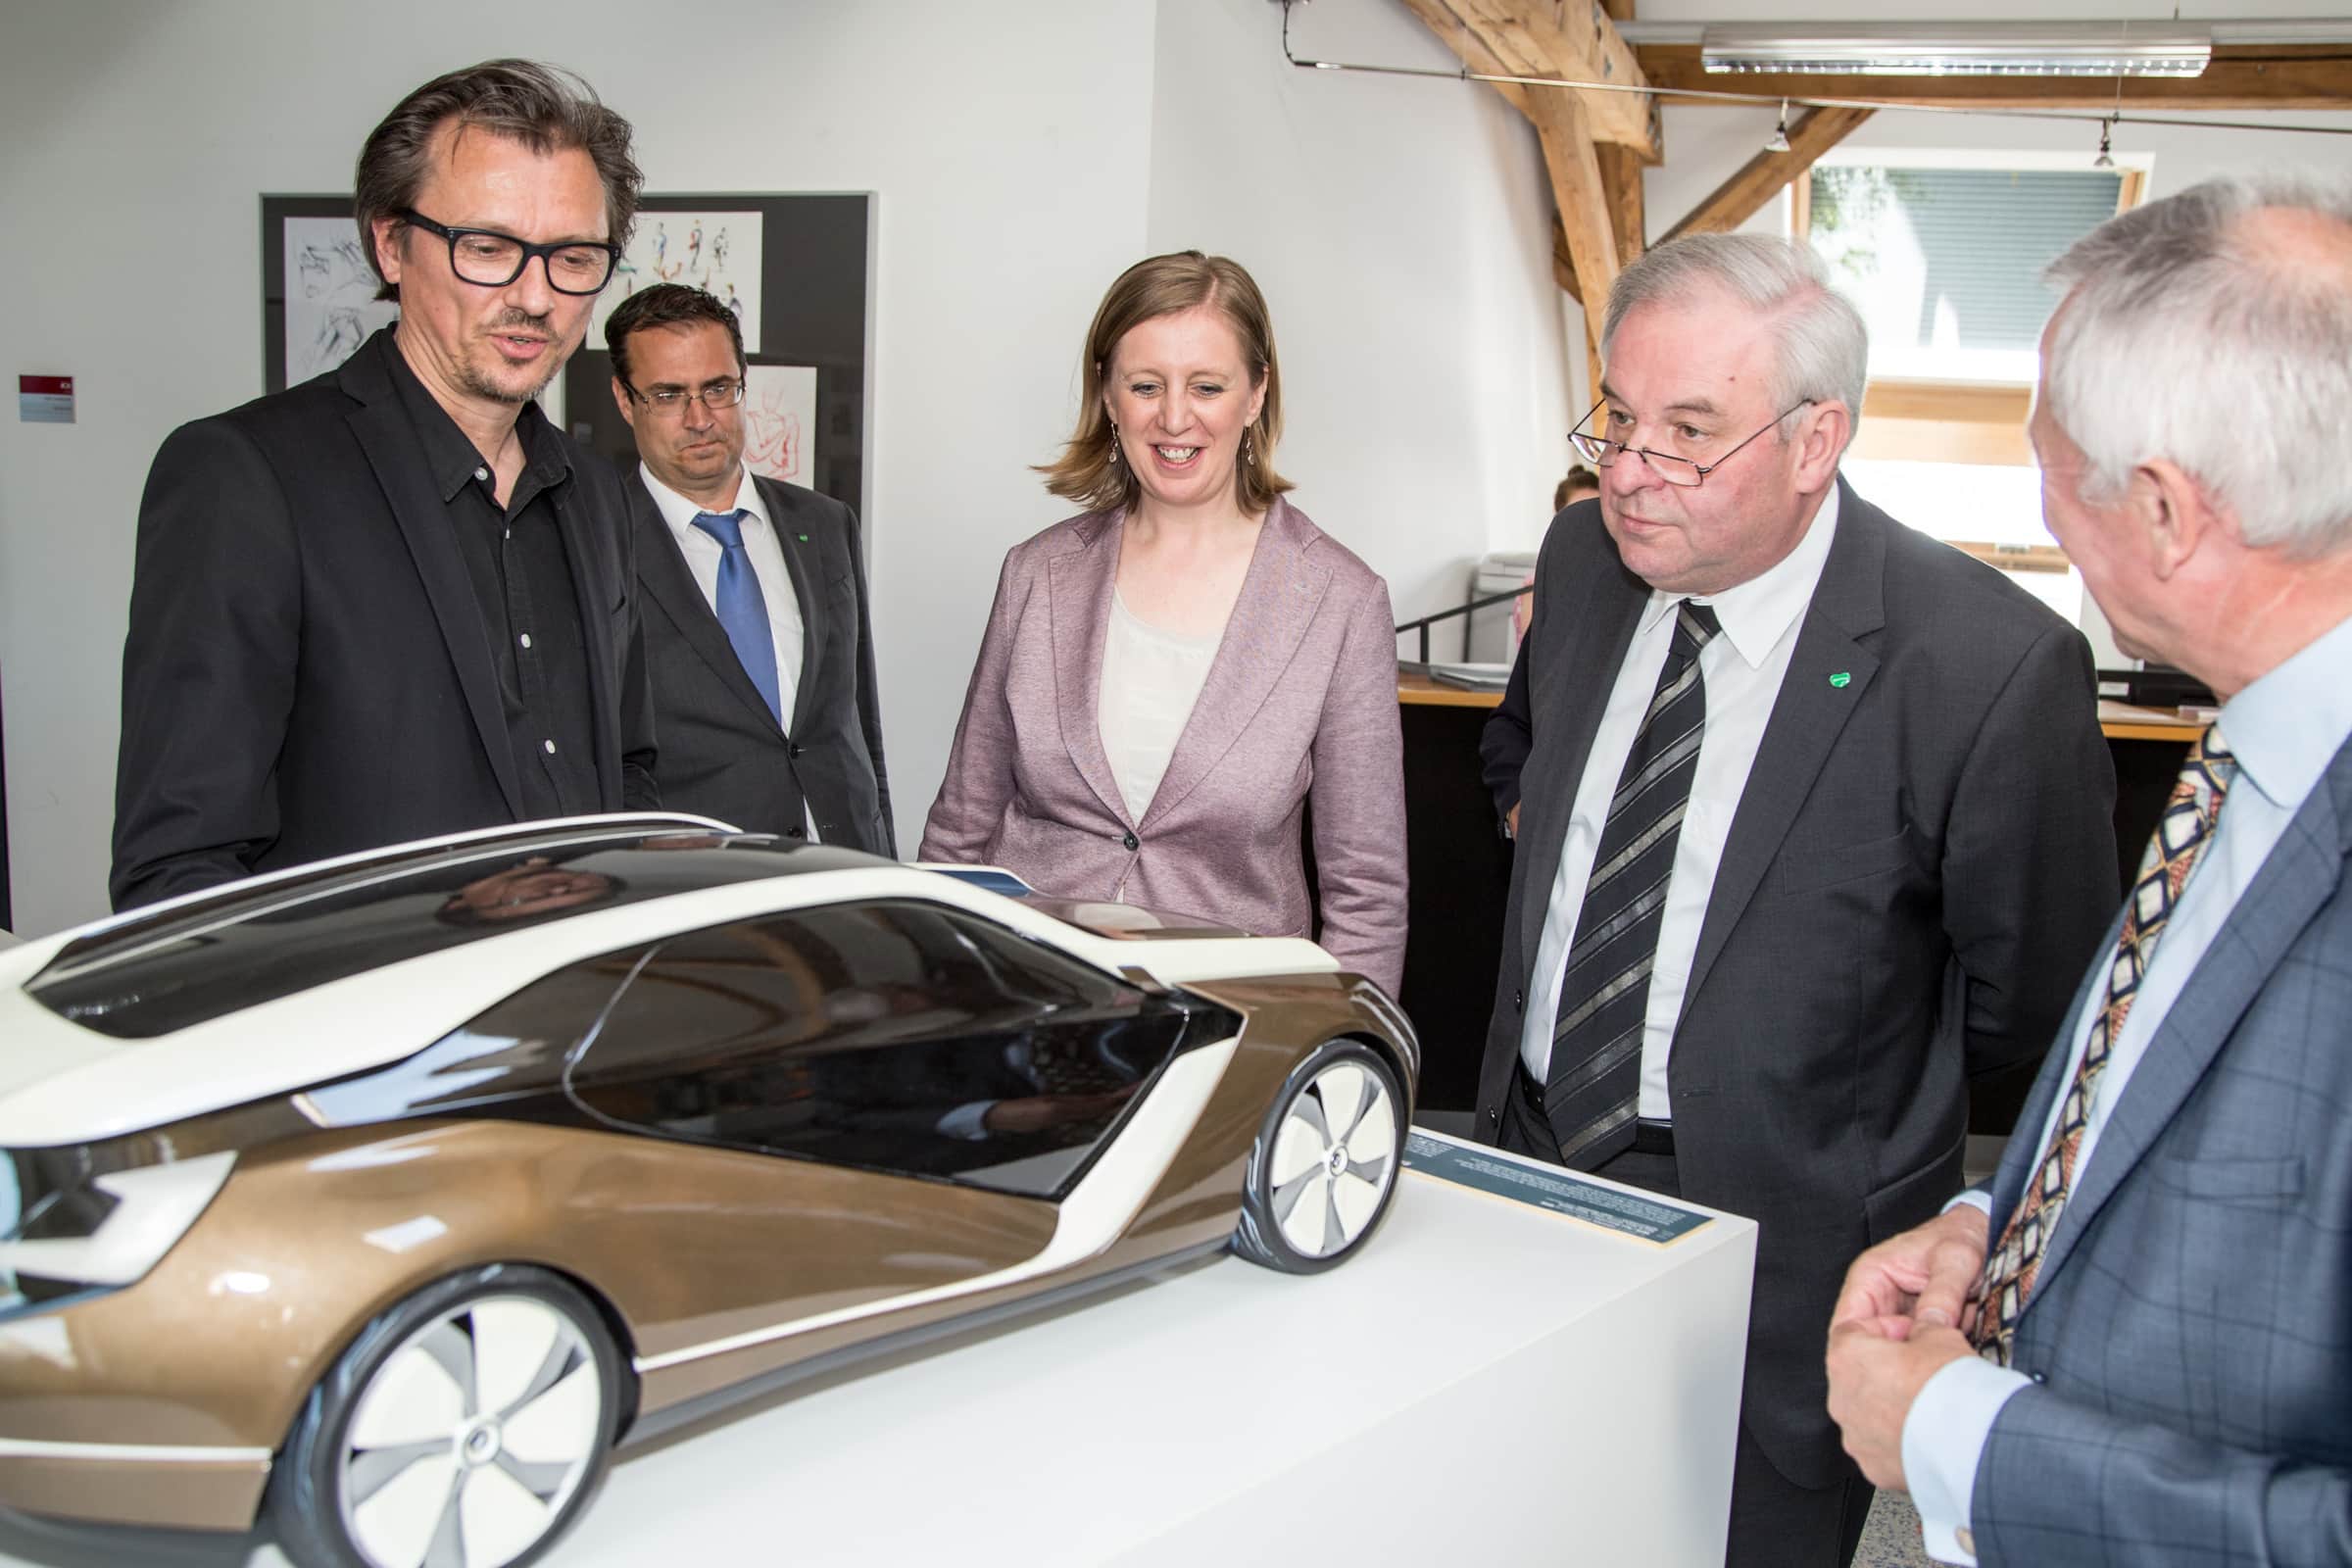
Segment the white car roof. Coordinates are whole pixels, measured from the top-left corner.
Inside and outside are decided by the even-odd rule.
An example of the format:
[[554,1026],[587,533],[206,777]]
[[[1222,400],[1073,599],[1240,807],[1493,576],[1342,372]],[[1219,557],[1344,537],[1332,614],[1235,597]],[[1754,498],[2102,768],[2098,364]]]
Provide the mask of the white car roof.
[[[1140,941],[1097,934],[957,876],[840,851],[711,833],[697,846],[678,837],[716,825],[639,818],[506,831],[397,849],[199,895],[0,953],[0,1148],[51,1147],[127,1134],[388,1064],[419,1051],[529,983],[565,965],[700,928],[798,907],[880,898],[915,898],[961,907],[1113,973],[1138,968],[1161,983],[1335,969],[1337,962],[1308,941],[1215,934],[1180,941]],[[534,855],[556,858],[583,851],[600,863],[677,872],[674,890],[643,875],[627,893],[507,929],[473,925],[416,938],[417,890],[436,900],[449,880]],[[340,951],[315,985],[288,971],[319,955],[279,956],[306,904],[366,910],[376,892],[405,895],[407,908],[365,936],[389,949],[423,948],[382,963]],[[183,982],[182,992],[213,985],[215,1001],[142,995],[136,978],[143,963]],[[205,974],[209,954],[238,947],[269,972]],[[217,1000],[221,985],[250,984],[262,1001]],[[654,838],[688,855],[644,850]]]

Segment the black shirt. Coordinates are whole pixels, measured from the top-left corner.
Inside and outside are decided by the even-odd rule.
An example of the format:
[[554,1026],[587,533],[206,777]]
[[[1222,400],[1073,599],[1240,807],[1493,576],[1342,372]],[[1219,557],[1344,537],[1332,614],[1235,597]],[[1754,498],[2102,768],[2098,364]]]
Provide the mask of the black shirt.
[[571,481],[570,462],[561,439],[534,402],[523,406],[515,425],[526,462],[505,508],[495,500],[495,474],[488,463],[425,388],[395,345],[386,356],[401,403],[427,457],[434,489],[443,501],[479,608],[486,643],[498,675],[506,725],[527,819],[575,815],[600,810],[601,794],[595,768],[593,710],[579,600],[551,496]]

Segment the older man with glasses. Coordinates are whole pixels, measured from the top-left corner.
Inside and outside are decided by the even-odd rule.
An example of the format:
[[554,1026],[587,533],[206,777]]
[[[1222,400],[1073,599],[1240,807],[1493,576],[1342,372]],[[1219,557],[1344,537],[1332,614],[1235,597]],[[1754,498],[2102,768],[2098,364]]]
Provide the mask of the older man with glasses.
[[627,123],[575,79],[526,61],[496,61],[447,74],[412,92],[368,137],[358,161],[356,216],[370,258],[401,318],[325,376],[174,431],[154,460],[142,505],[125,653],[112,892],[118,909],[342,852],[486,825],[658,805],[653,729],[625,509],[617,476],[552,426],[533,401],[580,343],[632,224],[640,184]]
[[638,572],[646,603],[646,647],[662,739],[658,777],[665,804],[754,829],[896,855],[861,554],[856,513],[830,496],[752,472],[744,461],[747,363],[737,315],[701,288],[662,283],[630,295],[606,322],[615,404],[633,431],[642,463],[629,490]]
[[[1804,246],[1746,236],[1695,236],[1658,247],[1621,274],[1604,318],[1602,399],[1574,441],[1601,477],[1601,495],[1557,516],[1539,560],[1534,618],[1485,746],[1489,782],[1519,842],[1478,1100],[1478,1132],[1506,1150],[1754,1217],[1761,1227],[1738,1441],[1693,1460],[1732,1471],[1729,1562],[1824,1567],[1850,1559],[1872,1497],[1826,1414],[1821,1327],[1852,1251],[1929,1216],[1959,1189],[1970,1079],[2034,1059],[2062,1012],[2116,899],[2112,766],[2097,723],[2091,661],[2081,634],[1994,570],[1892,521],[1838,477],[1866,380],[1866,332]],[[1609,1421],[1560,1390],[1562,1419]]]

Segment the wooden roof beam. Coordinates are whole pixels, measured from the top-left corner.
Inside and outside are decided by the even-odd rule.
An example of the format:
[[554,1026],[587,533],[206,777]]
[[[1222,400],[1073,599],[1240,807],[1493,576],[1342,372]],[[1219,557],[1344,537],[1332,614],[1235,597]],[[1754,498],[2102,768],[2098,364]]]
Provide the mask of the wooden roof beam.
[[[2119,104],[2115,77],[1950,75],[1892,76],[1799,74],[1706,74],[1698,45],[1644,45],[1633,52],[1646,79],[1676,102],[1702,103],[1708,100],[1672,98],[1677,89],[1736,93],[1774,103],[1784,99],[1856,99],[1888,104],[1950,108],[2070,109],[2112,112]],[[2194,78],[2132,77],[2123,82],[2123,112],[2290,110],[2341,110],[2352,107],[2352,60],[2341,45],[2217,45],[2206,71]]]
[[1788,152],[1761,152],[1682,219],[1659,243],[1688,233],[1728,232],[1749,220],[1791,181],[1802,176],[1819,158],[1873,116],[1871,110],[1823,108],[1806,111],[1788,127]]
[[[1646,84],[1634,55],[1596,0],[1403,0],[1473,73],[1604,82],[1638,87]],[[1540,99],[1566,96],[1577,100],[1589,125],[1591,139],[1631,148],[1646,162],[1661,158],[1654,99],[1642,92],[1571,92],[1567,89],[1494,84],[1504,97],[1532,119],[1531,105]]]

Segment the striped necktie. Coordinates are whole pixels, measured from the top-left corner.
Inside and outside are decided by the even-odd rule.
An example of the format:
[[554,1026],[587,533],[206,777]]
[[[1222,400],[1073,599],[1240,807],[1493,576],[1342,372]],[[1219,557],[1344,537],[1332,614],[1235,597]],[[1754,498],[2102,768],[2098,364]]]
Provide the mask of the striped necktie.
[[1698,652],[1721,630],[1713,610],[1684,599],[1676,608],[1676,625],[1658,682],[1618,780],[1600,834],[1561,986],[1544,1098],[1546,1117],[1559,1144],[1562,1164],[1592,1170],[1632,1146],[1638,1112],[1642,1045],[1648,995],[1667,889],[1703,737],[1705,698]]
[[759,578],[743,542],[741,524],[748,513],[738,510],[729,514],[698,513],[692,525],[714,538],[723,548],[716,579],[714,612],[741,663],[779,724],[783,722],[775,643]]
[[1981,1356],[2001,1366],[2011,1365],[2017,1324],[2071,1192],[2081,1146],[2114,1040],[2122,1031],[2153,953],[2196,862],[2211,837],[2234,769],[2234,760],[2215,725],[2209,727],[2189,751],[2141,865],[2110,963],[2104,1003],[2090,1027],[2084,1053],[2061,1103],[2051,1142],[1986,1261],[1975,1340]]

